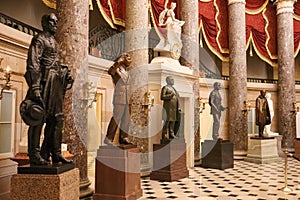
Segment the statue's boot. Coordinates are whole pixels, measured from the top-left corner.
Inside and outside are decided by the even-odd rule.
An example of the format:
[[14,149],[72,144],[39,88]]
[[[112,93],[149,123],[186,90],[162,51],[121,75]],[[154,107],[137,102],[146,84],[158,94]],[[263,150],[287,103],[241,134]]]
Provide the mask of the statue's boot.
[[53,138],[52,134],[54,131],[54,127],[55,125],[53,123],[53,118],[48,118],[46,122],[46,126],[44,130],[44,139],[41,148],[41,154],[42,158],[49,162],[50,162],[50,153],[53,146],[52,141],[53,141],[52,136]]
[[31,165],[48,165],[49,163],[41,157],[40,152],[40,138],[41,130],[42,126],[36,126],[34,127],[30,126],[28,132],[28,152],[29,160]]
[[62,132],[63,118],[60,119],[59,118],[54,129],[53,137],[52,141],[51,141],[53,145],[53,149],[51,150],[52,162],[53,163],[60,163],[60,162],[65,164],[70,163],[74,162],[73,161],[65,158],[61,153],[62,134]]

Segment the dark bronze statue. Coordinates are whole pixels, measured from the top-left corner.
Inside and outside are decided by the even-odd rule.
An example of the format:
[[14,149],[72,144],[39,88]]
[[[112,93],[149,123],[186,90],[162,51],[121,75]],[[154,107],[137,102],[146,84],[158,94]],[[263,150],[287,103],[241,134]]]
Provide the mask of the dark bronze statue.
[[108,72],[111,76],[115,86],[113,100],[113,116],[110,121],[107,131],[106,137],[104,141],[105,144],[112,145],[116,133],[119,128],[119,132],[120,130],[119,137],[119,144],[130,144],[128,137],[129,126],[130,122],[130,105],[129,103],[131,91],[130,88],[130,76],[127,70],[132,61],[130,55],[124,52],[120,57],[116,59],[115,63],[109,68]]
[[221,114],[225,109],[226,108],[222,106],[222,98],[219,92],[221,85],[219,82],[215,82],[214,84],[214,88],[211,92],[209,96],[209,104],[211,107],[211,115],[213,115],[213,132],[212,136],[214,140],[220,139],[219,136],[219,131]]
[[179,99],[179,95],[175,88],[173,87],[174,83],[174,80],[172,76],[168,76],[167,78],[166,76],[166,81],[167,85],[162,88],[161,93],[161,99],[163,102],[163,107],[165,111],[166,116],[163,116],[164,119],[165,117],[165,121],[162,132],[162,143],[168,142],[172,139],[173,139],[177,138],[176,134],[177,134],[179,128],[180,122],[180,118]]
[[[28,135],[28,153],[31,165],[46,165],[50,163],[50,156],[52,159],[52,163],[68,163],[72,162],[61,155],[62,131],[64,118],[63,111],[63,103],[65,92],[72,87],[74,81],[67,67],[60,64],[58,60],[58,45],[54,37],[57,29],[57,17],[52,13],[43,16],[41,21],[43,29],[43,32],[33,37],[29,48],[25,78],[29,88],[25,99],[20,106],[20,110],[22,118],[29,126]],[[44,139],[40,150],[40,136],[44,122],[46,122],[44,134]]]
[[265,126],[271,124],[271,117],[268,102],[266,98],[266,92],[265,90],[261,90],[259,95],[256,100],[256,125],[260,126],[259,127],[259,137],[263,137],[263,133]]

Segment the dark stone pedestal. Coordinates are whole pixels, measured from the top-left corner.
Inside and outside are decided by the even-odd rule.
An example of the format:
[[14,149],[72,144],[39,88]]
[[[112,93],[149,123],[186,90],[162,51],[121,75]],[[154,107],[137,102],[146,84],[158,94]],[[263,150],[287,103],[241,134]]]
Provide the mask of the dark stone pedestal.
[[96,163],[95,188],[95,193],[93,197],[94,200],[133,200],[137,199],[142,196],[142,192],[140,178],[140,156],[139,149],[134,145],[125,145],[117,147],[109,145],[111,146],[100,146],[97,153]]
[[173,141],[167,144],[154,144],[153,147],[153,170],[150,175],[150,179],[152,180],[167,181],[175,181],[189,176],[189,172],[186,165],[186,145],[183,141],[181,142],[176,142],[175,140],[171,140]]
[[297,138],[294,142],[294,144],[295,152],[293,156],[295,156],[293,157],[299,160],[300,160],[300,138]]
[[226,140],[205,140],[202,144],[202,162],[201,166],[205,168],[225,169],[234,167],[233,154],[233,143],[230,142]]
[[71,170],[75,168],[75,164],[73,163],[69,163],[71,164],[61,164],[43,165],[26,165],[20,166],[17,168],[18,172],[18,174],[60,174],[67,171]]

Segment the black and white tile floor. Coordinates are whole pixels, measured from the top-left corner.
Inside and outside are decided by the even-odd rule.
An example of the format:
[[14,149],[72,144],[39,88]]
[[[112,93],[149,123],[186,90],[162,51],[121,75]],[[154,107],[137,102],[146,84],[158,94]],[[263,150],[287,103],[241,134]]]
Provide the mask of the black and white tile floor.
[[143,191],[143,196],[139,200],[155,199],[160,200],[174,199],[183,200],[193,199],[210,200],[214,199],[227,200],[277,200],[281,200],[285,199],[292,200],[300,200],[300,162],[292,158],[288,158],[288,185],[293,191],[289,193],[285,193],[280,190],[284,187],[284,159],[282,162],[269,164],[256,164],[243,161],[235,161],[234,168],[222,170],[197,167],[189,170],[189,177],[173,182],[160,182],[151,180],[148,178],[144,178],[141,180]]

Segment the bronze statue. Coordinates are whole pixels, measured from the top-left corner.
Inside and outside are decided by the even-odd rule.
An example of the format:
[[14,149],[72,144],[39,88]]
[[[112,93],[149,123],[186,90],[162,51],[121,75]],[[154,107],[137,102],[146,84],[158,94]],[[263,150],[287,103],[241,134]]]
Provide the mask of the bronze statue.
[[161,93],[161,100],[163,100],[163,107],[165,111],[166,115],[165,117],[165,121],[162,132],[162,143],[167,142],[168,142],[172,139],[174,139],[178,137],[176,135],[179,129],[180,119],[179,98],[179,94],[173,86],[174,84],[174,80],[172,76],[168,76],[167,78],[166,76],[166,81],[167,85],[162,88]]
[[[49,164],[51,155],[52,163],[68,163],[72,162],[61,155],[62,131],[64,118],[63,111],[63,103],[65,92],[72,87],[74,81],[67,67],[60,64],[58,60],[59,51],[57,42],[54,37],[57,29],[57,18],[54,13],[43,15],[41,22],[43,28],[43,32],[33,37],[29,48],[27,62],[26,72],[24,76],[29,88],[25,99],[20,106],[20,110],[22,118],[29,126],[28,135],[28,153],[31,165],[45,165]],[[40,137],[44,121],[46,125],[44,133],[44,141],[40,150]]]
[[116,59],[115,63],[109,68],[108,72],[111,76],[115,86],[113,100],[113,116],[110,121],[107,131],[107,134],[104,143],[109,145],[113,144],[114,137],[118,129],[120,130],[119,139],[119,144],[130,144],[128,137],[129,126],[130,122],[130,111],[129,113],[130,106],[129,102],[131,93],[130,86],[130,77],[127,69],[131,63],[131,58],[128,53],[123,53],[120,57]]
[[259,127],[259,137],[263,137],[263,133],[265,126],[270,124],[271,122],[271,117],[268,102],[266,98],[266,92],[265,90],[261,90],[259,95],[256,100],[256,125],[260,126]]
[[209,96],[209,104],[211,107],[211,112],[210,112],[213,116],[213,132],[212,136],[214,140],[220,139],[219,136],[219,131],[221,114],[225,109],[226,108],[222,106],[222,98],[219,92],[221,85],[219,82],[215,82],[214,84],[214,88],[211,92]]

